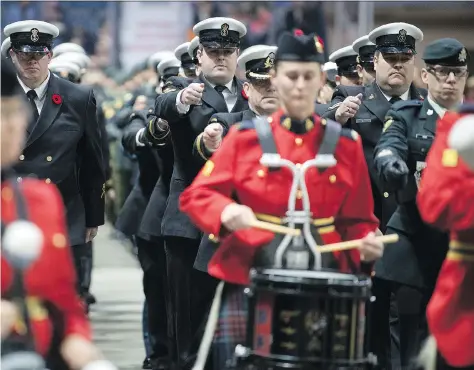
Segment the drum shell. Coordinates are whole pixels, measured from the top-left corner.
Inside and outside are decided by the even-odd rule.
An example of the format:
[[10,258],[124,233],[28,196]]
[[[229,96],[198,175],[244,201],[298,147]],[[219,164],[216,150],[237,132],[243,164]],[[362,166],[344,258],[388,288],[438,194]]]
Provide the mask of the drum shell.
[[[370,296],[371,278],[346,275],[347,279],[336,279],[282,276],[269,274],[267,270],[253,270],[251,274],[251,287],[247,290],[249,298],[249,311],[247,333],[247,347],[251,349],[254,358],[274,363],[283,362],[287,364],[322,364],[340,366],[363,365],[367,360],[364,350],[365,318],[365,306]],[[329,272],[330,276],[342,277],[342,274]]]

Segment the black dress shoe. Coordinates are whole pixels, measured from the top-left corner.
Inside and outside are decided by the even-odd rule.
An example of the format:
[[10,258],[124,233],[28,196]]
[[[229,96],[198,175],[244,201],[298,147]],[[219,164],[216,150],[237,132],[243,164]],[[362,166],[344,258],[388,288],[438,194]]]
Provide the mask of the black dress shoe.
[[151,362],[152,366],[152,370],[171,370],[171,364],[169,359],[167,358],[159,358],[157,359],[152,359]]
[[152,370],[153,368],[152,366],[151,359],[147,357],[143,362],[142,369],[145,370]]

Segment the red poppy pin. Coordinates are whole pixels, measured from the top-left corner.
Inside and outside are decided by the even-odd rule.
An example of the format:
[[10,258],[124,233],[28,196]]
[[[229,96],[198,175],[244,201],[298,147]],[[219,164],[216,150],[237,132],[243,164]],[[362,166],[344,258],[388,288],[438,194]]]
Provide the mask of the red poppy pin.
[[241,91],[241,93],[242,97],[246,100],[248,100],[248,97],[243,88]]
[[58,105],[62,103],[62,99],[60,95],[58,94],[53,94],[52,96],[52,100],[54,103]]

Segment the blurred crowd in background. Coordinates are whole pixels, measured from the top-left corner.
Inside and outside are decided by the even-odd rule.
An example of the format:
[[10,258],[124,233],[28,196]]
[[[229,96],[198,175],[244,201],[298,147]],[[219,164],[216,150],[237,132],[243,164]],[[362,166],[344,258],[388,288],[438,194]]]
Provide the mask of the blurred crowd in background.
[[[120,32],[114,32],[121,16],[120,10],[115,12],[111,9],[120,7],[121,2],[101,1],[3,1],[1,9],[2,25],[25,19],[40,19],[55,24],[60,30],[60,35],[54,43],[72,42],[82,45],[92,60],[86,82],[93,84],[99,83],[104,87],[120,88],[134,73],[122,65],[118,56],[120,45],[116,38],[120,38]],[[329,33],[335,28],[342,34],[352,32],[351,27],[344,29],[334,24],[338,15],[333,14],[341,9],[329,2],[315,1],[308,2],[300,1],[246,1],[240,2],[190,1],[186,4],[190,9],[190,16],[183,19],[185,24],[182,42],[192,40],[192,26],[198,22],[209,17],[224,16],[235,18],[243,22],[247,27],[248,32],[242,42],[242,49],[258,44],[274,45],[283,31],[299,28],[306,33],[316,33],[324,40],[326,57],[342,45],[330,45],[335,36]],[[344,2],[344,10],[347,14],[343,23],[358,23],[357,16],[358,2]],[[409,5],[400,2],[400,6],[420,6],[419,2],[413,2]],[[474,77],[467,84],[469,89],[474,89]],[[458,7],[462,7],[463,2],[457,2]],[[156,50],[149,50],[151,55]],[[332,15],[328,17],[328,10]],[[432,5],[436,3],[423,3]]]

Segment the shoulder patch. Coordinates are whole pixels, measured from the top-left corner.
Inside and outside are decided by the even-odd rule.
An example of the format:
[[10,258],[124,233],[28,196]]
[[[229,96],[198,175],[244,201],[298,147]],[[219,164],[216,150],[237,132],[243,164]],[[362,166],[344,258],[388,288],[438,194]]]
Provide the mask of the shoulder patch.
[[255,125],[253,121],[252,120],[242,121],[238,128],[239,131],[250,129],[254,129],[255,127]]
[[341,132],[341,136],[346,137],[354,141],[355,141],[358,139],[359,135],[357,132],[351,129],[347,128],[342,128]]
[[456,150],[452,149],[444,149],[442,156],[442,166],[445,167],[457,167],[458,163],[458,157],[459,159],[458,153]]
[[413,107],[420,107],[423,105],[423,101],[417,100],[407,100],[405,101],[399,101],[393,104],[391,107],[392,110],[401,110]]
[[383,132],[384,132],[391,126],[393,122],[393,118],[390,116],[385,117],[385,120],[386,118],[383,128]]

